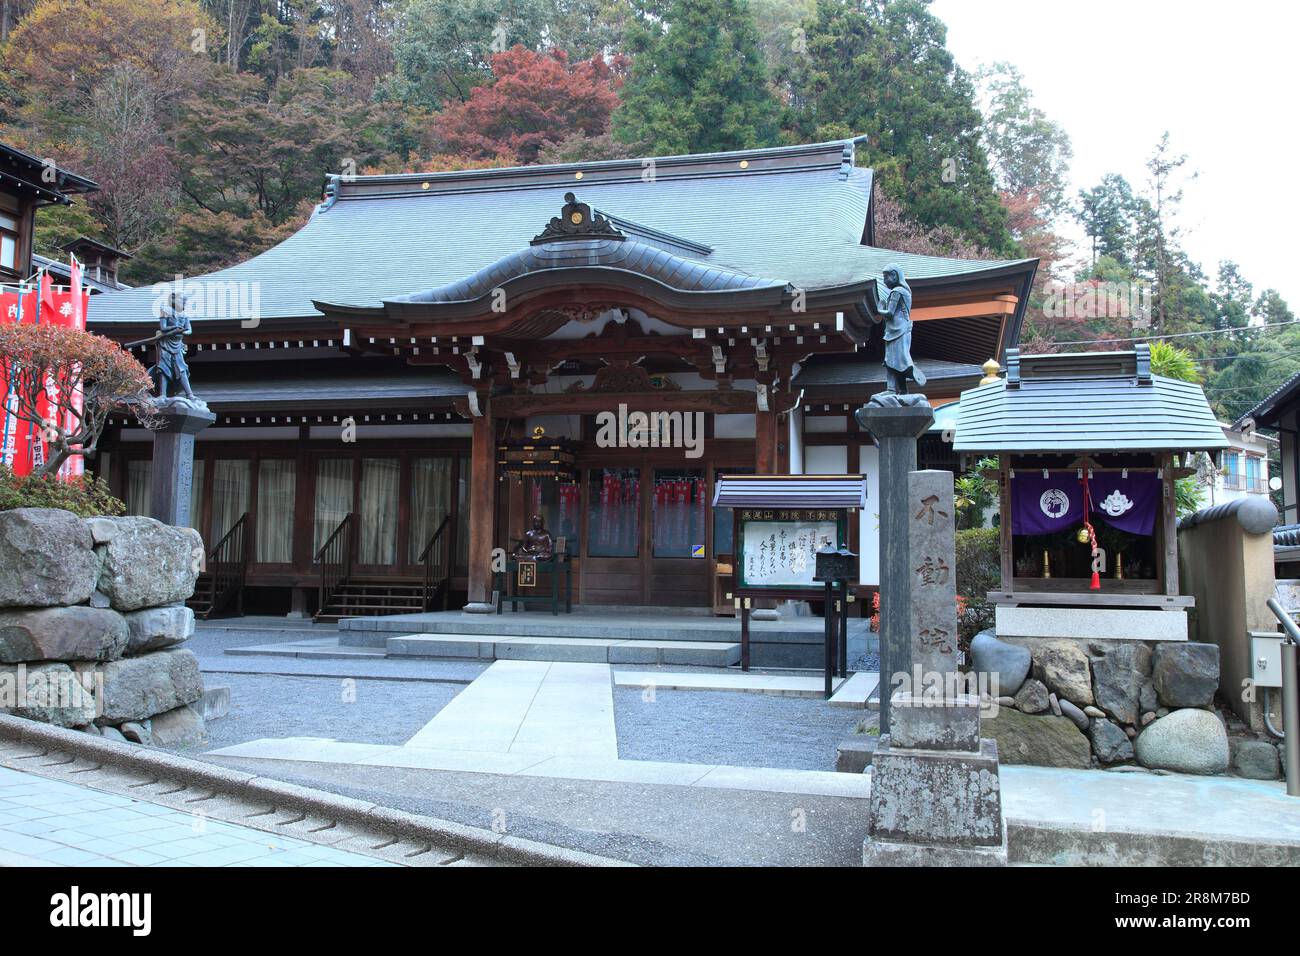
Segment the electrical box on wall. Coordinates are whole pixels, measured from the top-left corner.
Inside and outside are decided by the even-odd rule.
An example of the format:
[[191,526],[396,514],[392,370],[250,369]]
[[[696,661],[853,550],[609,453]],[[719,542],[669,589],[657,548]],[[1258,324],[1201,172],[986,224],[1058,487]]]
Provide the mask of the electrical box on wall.
[[1250,632],[1251,643],[1250,668],[1251,679],[1256,687],[1282,687],[1281,645],[1283,637],[1282,633],[1262,632]]

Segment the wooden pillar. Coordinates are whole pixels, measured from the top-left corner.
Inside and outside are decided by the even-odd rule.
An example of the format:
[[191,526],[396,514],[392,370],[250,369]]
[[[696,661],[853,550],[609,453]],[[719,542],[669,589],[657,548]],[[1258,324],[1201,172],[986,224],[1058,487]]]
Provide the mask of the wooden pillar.
[[491,602],[492,582],[491,570],[496,478],[495,470],[496,452],[494,445],[494,430],[489,399],[484,395],[478,399],[482,415],[472,418],[472,437],[469,485],[468,603],[463,610],[473,613],[490,613],[493,609]]
[[1176,490],[1172,455],[1166,452],[1158,460],[1162,469],[1161,535],[1162,539],[1161,560],[1161,569],[1165,595],[1179,595],[1179,569],[1177,555]]
[[1001,590],[1011,594],[1014,590],[1013,533],[1011,516],[1012,512],[1009,453],[1003,452],[999,457],[999,539],[1001,582]]
[[755,463],[756,473],[762,475],[776,474],[778,465],[777,419],[779,415],[769,407],[769,411],[757,410],[755,414],[755,444],[756,452]]
[[784,475],[790,474],[791,446],[792,439],[791,435],[790,414],[787,410],[775,416],[777,455],[777,473]]

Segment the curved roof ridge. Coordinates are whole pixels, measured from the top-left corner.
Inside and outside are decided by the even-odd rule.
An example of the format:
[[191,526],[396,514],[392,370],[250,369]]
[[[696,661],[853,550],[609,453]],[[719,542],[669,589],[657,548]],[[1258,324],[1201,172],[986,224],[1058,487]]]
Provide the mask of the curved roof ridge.
[[733,269],[684,257],[637,240],[610,238],[560,240],[529,246],[503,257],[467,276],[429,289],[383,300],[404,303],[451,303],[477,300],[515,279],[537,272],[576,268],[607,268],[644,276],[678,291],[699,292],[784,287],[787,283],[783,280],[758,277]]

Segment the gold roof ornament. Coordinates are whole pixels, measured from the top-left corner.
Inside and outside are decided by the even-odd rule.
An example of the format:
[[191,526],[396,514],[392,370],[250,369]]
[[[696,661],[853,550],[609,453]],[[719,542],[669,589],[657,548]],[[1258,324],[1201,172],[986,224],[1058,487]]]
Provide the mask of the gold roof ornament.
[[981,386],[993,383],[999,381],[999,373],[1001,369],[1000,363],[995,359],[991,358],[982,365],[982,369],[984,376],[979,383]]

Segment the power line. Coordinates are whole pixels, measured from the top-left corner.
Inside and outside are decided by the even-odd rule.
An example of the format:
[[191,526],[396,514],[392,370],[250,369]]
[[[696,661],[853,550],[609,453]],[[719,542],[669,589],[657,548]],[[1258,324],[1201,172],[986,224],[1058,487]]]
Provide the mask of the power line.
[[1127,342],[1139,342],[1221,334],[1236,334],[1249,333],[1262,330],[1300,325],[1300,319],[1283,322],[1266,324],[1241,328],[1214,329],[1179,333],[1172,333],[1157,335],[1134,336],[1125,338],[1115,337],[1052,343],[1058,346],[1065,346]]

